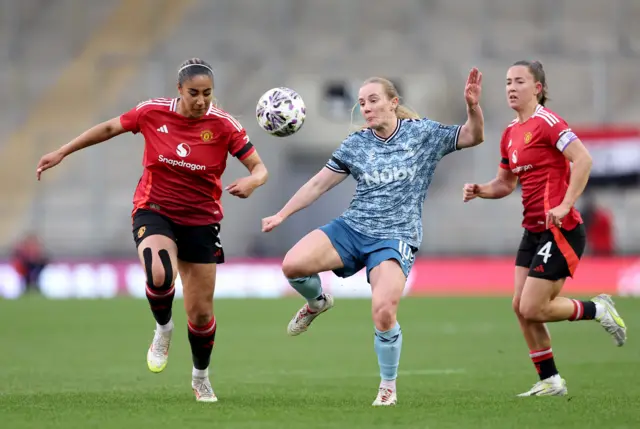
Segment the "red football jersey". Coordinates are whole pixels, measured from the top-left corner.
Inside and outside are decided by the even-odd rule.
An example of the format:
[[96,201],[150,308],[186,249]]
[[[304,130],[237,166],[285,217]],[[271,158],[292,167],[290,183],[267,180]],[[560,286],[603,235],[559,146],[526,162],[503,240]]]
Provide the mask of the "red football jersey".
[[121,124],[127,131],[143,134],[145,141],[143,163],[144,171],[135,191],[133,213],[142,208],[156,211],[168,217],[176,223],[183,225],[206,225],[219,222],[224,215],[220,200],[222,193],[221,177],[226,167],[227,158],[229,153],[241,160],[251,155],[255,150],[240,123],[230,115],[212,105],[204,116],[195,120],[177,114],[178,99],[159,98],[143,102],[120,117]]
[[[500,144],[502,158],[500,166],[505,169],[509,169],[519,178],[522,189],[522,198],[524,209],[522,226],[532,232],[540,232],[545,230],[546,212],[560,204],[564,199],[569,183],[571,170],[569,160],[565,158],[562,152],[577,137],[562,118],[539,104],[533,116],[523,123],[514,120],[504,131]],[[582,222],[580,214],[573,206],[562,222],[562,228],[570,230]]]

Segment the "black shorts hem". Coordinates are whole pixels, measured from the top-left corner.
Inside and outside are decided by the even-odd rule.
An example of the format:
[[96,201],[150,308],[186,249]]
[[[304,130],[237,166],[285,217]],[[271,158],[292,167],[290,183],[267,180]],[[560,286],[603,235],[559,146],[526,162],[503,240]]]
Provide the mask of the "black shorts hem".
[[544,280],[548,280],[553,282],[571,277],[571,274],[567,273],[552,273],[554,272],[546,273],[542,273],[538,272],[531,268],[528,273],[528,277],[530,277]]
[[217,223],[208,225],[194,226],[178,225],[166,216],[152,210],[140,209],[133,214],[133,236],[137,249],[143,240],[152,235],[162,235],[168,237],[176,243],[178,252],[177,257],[180,261],[189,263],[208,264],[220,264],[225,262],[224,253],[219,234],[221,225]]
[[183,262],[189,263],[200,264],[222,264],[225,262],[224,255],[218,256],[212,256],[200,254],[201,255],[191,255],[187,256],[179,254],[178,259]]

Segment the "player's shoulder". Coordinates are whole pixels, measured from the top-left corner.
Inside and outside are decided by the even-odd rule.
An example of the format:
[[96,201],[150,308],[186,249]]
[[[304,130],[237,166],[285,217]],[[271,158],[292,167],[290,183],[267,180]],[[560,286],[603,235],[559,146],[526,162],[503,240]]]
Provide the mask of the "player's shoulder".
[[360,142],[368,140],[372,135],[371,128],[363,128],[352,132],[345,137],[342,144],[356,144]]
[[205,115],[203,119],[216,122],[218,126],[223,128],[230,132],[235,132],[244,130],[241,124],[234,116],[220,108],[215,106],[212,104]]
[[537,126],[544,127],[554,127],[557,123],[566,124],[566,121],[559,115],[553,111],[543,106],[539,105],[536,109],[532,118],[536,123]]
[[505,135],[511,132],[518,123],[518,119],[515,119],[506,125],[503,131],[503,135],[504,133]]
[[135,110],[139,112],[164,111],[175,111],[177,103],[177,99],[167,98],[153,98],[141,102],[136,105]]
[[436,128],[443,124],[426,117],[422,117],[420,118],[411,118],[401,119],[400,125],[409,129],[414,128],[422,128],[429,127]]
[[406,136],[415,138],[427,136],[438,139],[442,137],[442,132],[449,132],[452,128],[461,127],[458,125],[448,125],[439,121],[426,117],[419,118],[401,119],[400,129]]

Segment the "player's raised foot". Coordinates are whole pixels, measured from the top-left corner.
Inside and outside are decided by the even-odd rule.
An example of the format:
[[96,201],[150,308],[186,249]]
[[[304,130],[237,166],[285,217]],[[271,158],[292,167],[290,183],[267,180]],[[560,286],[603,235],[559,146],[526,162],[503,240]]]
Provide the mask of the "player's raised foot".
[[566,396],[568,392],[566,381],[558,376],[555,376],[548,379],[539,381],[528,391],[517,395],[519,397],[542,396]]
[[168,361],[168,355],[171,341],[172,329],[164,332],[156,329],[154,337],[147,354],[147,361],[148,367],[151,372],[158,373],[164,370]]
[[292,336],[296,336],[306,331],[313,320],[321,314],[334,306],[334,300],[332,296],[328,294],[324,294],[324,299],[320,301],[323,303],[319,308],[315,308],[311,309],[308,304],[305,304],[295,315],[288,325],[287,330],[288,335]]
[[196,401],[201,402],[206,402],[211,403],[219,401],[212,388],[210,381],[208,377],[192,377],[192,388],[196,398]]
[[593,302],[602,306],[605,311],[598,317],[595,318],[607,332],[613,337],[614,341],[617,346],[624,346],[627,337],[626,332],[626,326],[624,321],[615,308],[615,304],[609,295],[605,294],[600,294],[592,299]]
[[391,406],[396,405],[397,401],[397,395],[395,391],[389,388],[380,387],[378,391],[378,395],[372,404],[372,406]]

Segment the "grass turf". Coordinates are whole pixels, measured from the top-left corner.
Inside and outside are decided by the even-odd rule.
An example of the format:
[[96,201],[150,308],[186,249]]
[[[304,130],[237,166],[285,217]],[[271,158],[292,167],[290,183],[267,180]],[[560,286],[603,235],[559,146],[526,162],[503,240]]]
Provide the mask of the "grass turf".
[[215,404],[197,404],[190,389],[191,360],[182,301],[175,301],[174,316],[176,327],[168,368],[158,375],[148,372],[145,357],[154,326],[146,301],[133,299],[53,301],[31,296],[17,301],[0,301],[0,427],[6,429],[88,428],[123,429],[140,427],[167,428],[193,427],[200,424],[215,428],[371,428],[581,428],[640,428],[640,399],[639,343],[635,341],[634,330],[640,323],[640,300],[617,299],[618,307],[629,328],[630,341],[620,349],[596,322],[550,324],[558,368],[569,384],[568,398],[514,398],[538,380],[507,298],[409,298],[402,301],[399,314],[404,340],[398,385],[399,404],[394,408],[374,409],[370,405],[375,396],[379,379],[368,300],[337,299],[336,307],[318,319],[306,334],[292,338],[286,336],[286,324],[302,302],[294,299],[270,300],[219,300],[216,304],[218,329],[212,361],[212,382],[220,401]]

